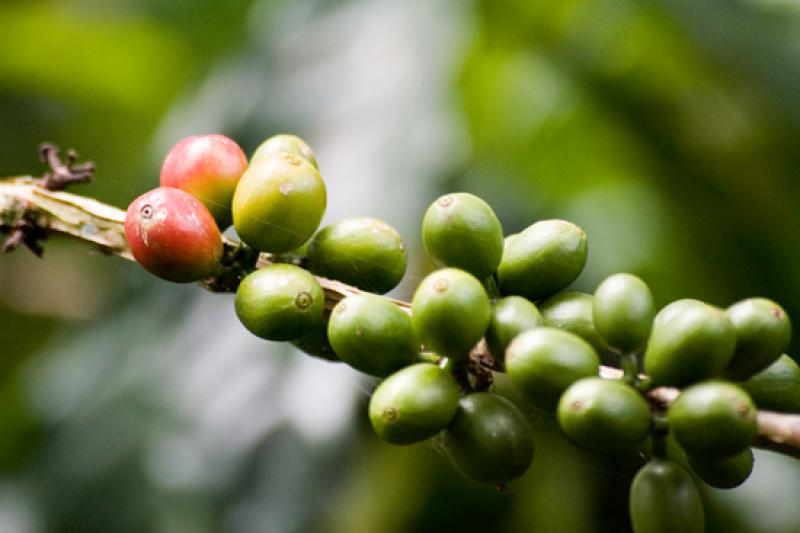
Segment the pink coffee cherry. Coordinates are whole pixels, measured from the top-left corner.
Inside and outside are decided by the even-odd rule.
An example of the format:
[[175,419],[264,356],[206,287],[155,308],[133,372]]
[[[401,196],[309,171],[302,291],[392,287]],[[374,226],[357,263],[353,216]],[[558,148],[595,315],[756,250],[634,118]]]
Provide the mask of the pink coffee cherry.
[[159,187],[148,192],[133,201],[128,208],[125,220],[125,233],[132,253],[137,262],[154,275],[173,282],[192,282],[211,276],[221,261],[223,244],[220,232],[210,212],[198,199],[179,189],[167,187]]
[[227,228],[232,223],[231,212],[231,202],[237,183],[248,166],[247,158],[237,143],[224,135],[216,134],[189,136],[173,146],[167,155],[162,166],[160,177],[160,186],[179,188],[191,194],[204,203],[221,229]]

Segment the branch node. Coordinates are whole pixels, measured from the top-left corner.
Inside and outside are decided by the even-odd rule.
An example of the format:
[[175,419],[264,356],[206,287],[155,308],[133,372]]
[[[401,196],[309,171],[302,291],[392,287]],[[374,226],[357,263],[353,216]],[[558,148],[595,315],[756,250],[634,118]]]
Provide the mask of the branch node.
[[49,143],[43,143],[40,147],[40,157],[42,161],[48,164],[50,171],[45,173],[39,181],[40,186],[52,191],[62,190],[72,183],[87,183],[91,181],[95,168],[94,162],[88,161],[76,165],[78,154],[74,149],[67,150],[66,161],[62,161],[60,156],[59,149],[56,145]]
[[23,244],[38,257],[41,257],[44,251],[40,241],[45,240],[47,236],[44,230],[25,218],[20,218],[11,226],[9,235],[4,242],[2,249],[4,253],[10,252],[17,248],[20,244]]

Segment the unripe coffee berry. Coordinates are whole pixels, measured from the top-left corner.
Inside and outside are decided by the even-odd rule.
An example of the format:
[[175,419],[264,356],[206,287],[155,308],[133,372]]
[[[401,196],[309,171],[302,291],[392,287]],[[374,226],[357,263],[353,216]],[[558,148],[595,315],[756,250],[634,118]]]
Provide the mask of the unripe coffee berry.
[[665,459],[654,459],[641,468],[632,482],[629,501],[630,514],[634,533],[704,533],[705,518],[701,497],[689,473],[676,462]]
[[423,243],[428,256],[437,267],[455,267],[468,272],[482,280],[495,272],[500,262],[503,251],[503,233],[501,224],[491,207],[481,199],[468,193],[451,193],[441,197],[431,204],[424,216],[422,226]]
[[507,483],[519,477],[527,471],[533,459],[534,445],[532,430],[525,416],[508,400],[498,395],[486,392],[468,394],[460,400],[458,409],[450,424],[441,436],[446,451],[456,469],[468,477],[477,481],[499,485]]
[[326,208],[326,191],[324,182],[314,166],[298,156],[283,152],[279,152],[254,162],[241,178],[234,194],[232,207],[234,225],[239,236],[250,246],[260,251],[275,253],[287,252],[305,243],[317,228]]
[[219,265],[223,250],[222,238],[216,223],[206,207],[193,196],[181,190],[167,187],[160,187],[144,194],[130,204],[126,213],[124,230],[131,252],[137,262],[154,275],[173,282],[194,282],[212,275]]
[[738,453],[751,445],[757,433],[756,407],[746,392],[736,385],[724,382],[704,382],[692,386],[682,391],[669,408],[667,417],[669,426],[677,441],[689,455],[707,455],[724,456]]
[[190,136],[181,140],[170,149],[162,165],[160,176],[160,185],[184,190],[197,198],[207,207],[221,229],[227,228],[232,223],[231,204],[234,192],[239,180],[248,167],[247,158],[237,143],[224,135],[211,134]]
[[244,326],[255,335],[264,339],[276,341],[286,341],[300,338],[313,330],[322,320],[324,305],[324,293],[316,279],[308,272],[296,266],[285,264],[273,264],[252,273],[245,277],[237,289],[234,302],[237,316]]
[[571,222],[560,220],[543,220],[532,225],[512,238],[506,246],[497,273],[502,294],[514,294],[523,296],[533,301],[544,299],[562,290],[578,277],[586,262],[587,256],[587,238],[583,230]]
[[580,337],[590,344],[599,355],[608,352],[608,348],[597,333],[593,316],[594,297],[589,294],[578,292],[565,292],[553,296],[542,302],[539,307],[546,325],[567,331]]
[[386,298],[373,294],[363,293],[346,297],[336,305],[331,313],[328,326],[328,336],[335,353],[341,360],[360,371],[376,376],[384,377],[414,362],[418,353],[418,347],[414,337],[410,316],[399,307]]
[[758,407],[769,410],[793,413],[800,413],[800,367],[789,355],[783,354],[772,364],[746,381],[739,383],[742,388],[746,390]]
[[452,268],[437,270],[430,274],[419,284],[412,301],[412,323],[416,337],[430,350],[453,359],[460,360],[466,359],[470,351],[485,334],[491,318],[491,304],[484,288],[476,278],[464,271]]
[[541,314],[534,304],[519,296],[510,296],[498,300],[493,307],[490,325],[486,335],[486,341],[493,356],[498,360],[503,361],[505,357],[505,352],[508,346],[514,338],[525,331],[543,325],[544,320]]
[[401,237],[395,229],[380,220],[368,217],[352,217],[343,219],[321,229],[309,242],[307,254],[311,270],[321,276],[353,285],[363,290],[382,294],[392,289],[401,281],[406,269],[406,251]]
[[689,465],[698,477],[707,484],[713,487],[723,489],[729,489],[737,487],[746,481],[752,472],[754,464],[753,450],[749,447],[735,455],[718,457],[700,456],[688,456]]
[[419,363],[405,368],[391,375],[376,388],[370,400],[369,415],[373,428],[380,437],[390,443],[399,445],[417,442],[434,436],[447,426],[455,414],[459,399],[459,390],[452,376],[446,371],[435,365],[424,363]]
[[573,383],[562,395],[557,409],[559,425],[566,436],[575,443],[590,449],[605,451],[620,451],[633,450],[647,436],[651,423],[651,415],[648,403],[637,391],[627,384],[618,380],[609,380],[598,377],[588,377]]
[[734,328],[722,310],[696,300],[687,299],[674,302],[663,308],[655,317],[651,334],[644,357],[644,368],[655,384],[664,385],[682,386],[718,375],[729,362],[733,354],[736,342]]
[[281,152],[293,154],[306,160],[313,166],[318,169],[318,164],[314,153],[310,146],[298,136],[290,134],[277,134],[263,141],[255,151],[251,158],[251,164],[268,157],[275,153]]
[[505,360],[508,377],[519,390],[536,405],[544,409],[555,410],[561,394],[573,383],[582,378],[598,375],[600,362],[598,356],[592,347],[580,337],[558,329],[547,327],[539,327],[523,333],[516,337],[508,347]]
[[653,319],[656,311],[651,291],[645,282],[636,276],[622,273],[610,276],[599,285],[594,295],[593,314],[596,331],[605,344],[622,354],[641,350],[647,342],[652,326]]
[[749,298],[733,305],[726,310],[726,314],[733,325],[737,341],[734,354],[724,372],[725,377],[734,380],[744,380],[773,363],[788,347],[791,337],[791,325],[788,316],[781,306],[770,300],[763,298]]

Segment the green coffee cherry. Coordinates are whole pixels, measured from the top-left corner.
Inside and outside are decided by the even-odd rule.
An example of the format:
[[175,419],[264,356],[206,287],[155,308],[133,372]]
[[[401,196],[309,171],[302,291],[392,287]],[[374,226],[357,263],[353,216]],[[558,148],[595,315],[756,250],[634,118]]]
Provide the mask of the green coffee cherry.
[[616,274],[607,278],[598,287],[594,296],[593,314],[595,327],[599,336],[609,346],[621,353],[629,353],[642,349],[646,343],[650,333],[655,312],[655,307],[651,291],[645,282],[632,274]]
[[479,281],[471,275],[459,269],[447,268],[430,273],[419,285],[412,300],[412,324],[417,338],[430,350],[455,360],[463,360],[485,333],[491,319],[491,305],[485,290]]
[[418,348],[415,340],[409,315],[389,300],[381,296],[365,293],[346,297],[336,305],[331,313],[328,325],[328,337],[336,355],[347,364],[365,373],[382,377],[414,362],[417,358]]
[[460,400],[458,409],[452,421],[442,435],[446,451],[456,469],[466,476],[477,481],[501,485],[520,477],[529,467],[533,459],[534,445],[531,427],[524,415],[507,399],[492,393],[482,392],[467,395]]
[[233,197],[232,210],[235,229],[243,241],[257,250],[274,253],[286,252],[298,247],[308,240],[317,228],[326,208],[326,188],[321,176],[311,164],[296,155],[280,152],[259,160],[250,166],[240,179]]
[[751,445],[757,433],[756,407],[746,392],[736,385],[724,382],[704,382],[685,389],[669,408],[667,417],[670,428],[679,444],[684,448],[689,455],[716,456],[725,456],[738,453]]
[[312,331],[322,319],[324,307],[324,293],[316,279],[308,272],[296,266],[285,264],[274,264],[253,272],[244,278],[238,288],[235,297],[235,308],[237,316],[244,326],[255,335],[268,340],[285,341],[296,339]]
[[510,296],[498,300],[493,307],[491,322],[486,333],[486,341],[493,356],[500,361],[504,360],[506,350],[511,341],[519,334],[530,329],[543,325],[544,320],[541,314],[534,304],[519,296]]
[[791,336],[791,323],[784,309],[773,301],[763,298],[749,298],[733,305],[725,311],[735,330],[737,342],[733,357],[724,371],[725,378],[736,380],[744,380],[772,364],[788,347]]
[[327,331],[328,324],[324,321],[319,321],[310,332],[294,340],[290,341],[295,347],[307,354],[318,358],[333,362],[340,362],[329,342]]
[[503,251],[503,233],[501,224],[491,207],[482,199],[467,193],[453,193],[442,196],[430,205],[424,216],[422,224],[422,236],[425,249],[429,257],[437,267],[456,267],[468,272],[480,279],[484,279],[495,272],[500,262]]
[[723,311],[699,301],[686,299],[673,302],[662,309],[656,316],[644,358],[644,368],[656,385],[682,386],[718,375],[731,359],[735,347],[736,339],[733,327]]
[[748,448],[731,456],[718,457],[696,456],[689,456],[689,464],[697,476],[704,482],[713,487],[721,489],[729,489],[737,487],[747,480],[753,470],[754,460],[752,449]]
[[546,325],[567,331],[580,337],[586,341],[600,354],[607,352],[607,348],[596,331],[593,315],[594,296],[578,292],[566,292],[554,296],[541,303],[539,307]]
[[599,357],[590,345],[576,335],[550,327],[539,327],[523,333],[516,337],[509,346],[506,352],[506,371],[512,383],[536,405],[544,409],[555,410],[560,396],[570,385],[579,379],[597,375],[599,371]]
[[250,165],[256,164],[259,160],[264,159],[275,153],[282,152],[288,153],[302,158],[318,169],[318,164],[314,153],[307,143],[297,136],[289,134],[277,134],[267,139],[256,149],[251,158]]
[[800,367],[789,355],[783,354],[772,364],[746,381],[738,384],[747,391],[758,407],[769,410],[794,413],[800,413]]
[[424,363],[419,363],[407,367],[391,375],[376,388],[371,398],[369,406],[369,415],[373,428],[380,437],[390,443],[399,445],[417,442],[434,436],[446,427],[453,417],[458,407],[459,397],[459,390],[453,378],[449,373],[435,365]]
[[647,435],[651,424],[651,415],[648,403],[637,391],[627,384],[618,380],[608,380],[598,377],[588,377],[575,382],[562,395],[558,405],[558,421],[563,432],[570,440],[586,448],[604,451],[634,451]]
[[502,260],[498,268],[499,287],[502,293],[521,295],[533,301],[544,299],[560,291],[577,278],[585,264],[587,256],[587,239],[582,229],[572,223],[562,220],[546,220],[535,223],[511,239],[504,251]]
[[704,512],[700,495],[689,473],[674,461],[663,459],[655,459],[646,464],[636,475],[631,486],[629,502],[630,514],[634,533],[704,533],[705,525]]
[[321,229],[309,243],[308,256],[311,270],[316,274],[352,285],[364,290],[381,294],[389,291],[401,281],[406,269],[406,252],[402,239],[396,230],[382,221],[368,217],[352,217],[343,219]]

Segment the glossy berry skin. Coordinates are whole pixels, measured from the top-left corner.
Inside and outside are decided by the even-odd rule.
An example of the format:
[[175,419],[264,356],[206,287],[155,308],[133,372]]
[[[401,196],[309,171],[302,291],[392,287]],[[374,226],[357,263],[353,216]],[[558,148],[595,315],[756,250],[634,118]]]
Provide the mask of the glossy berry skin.
[[392,444],[403,445],[421,441],[434,436],[446,427],[453,417],[458,407],[459,397],[459,390],[451,374],[435,365],[424,363],[419,363],[407,367],[391,375],[376,388],[370,400],[369,409],[369,417],[375,432],[384,440]]
[[746,390],[758,407],[769,410],[794,413],[800,412],[800,367],[789,355],[783,354],[772,364],[746,381],[739,383],[742,388]]
[[641,468],[632,482],[629,500],[629,508],[634,533],[703,533],[705,529],[705,517],[701,497],[689,473],[676,462],[665,459],[654,459]]
[[580,337],[590,344],[599,355],[609,350],[597,333],[593,316],[594,297],[589,294],[578,292],[564,292],[551,297],[538,305],[546,325],[567,331]]
[[733,325],[737,340],[735,352],[724,372],[726,378],[734,380],[744,380],[770,365],[788,348],[791,337],[791,323],[784,309],[773,301],[763,298],[749,298],[733,305],[726,310],[726,314]]
[[476,278],[464,271],[452,268],[446,268],[431,273],[419,284],[412,300],[412,324],[417,339],[425,345],[427,349],[455,360],[465,360],[470,351],[485,334],[491,319],[491,304],[484,288]]
[[489,328],[486,334],[486,339],[489,349],[496,360],[504,361],[506,348],[516,336],[528,330],[543,325],[544,320],[541,314],[534,304],[519,296],[509,296],[499,300],[493,305],[492,316]]
[[637,351],[643,348],[647,341],[652,327],[652,323],[656,312],[652,294],[647,284],[638,277],[631,274],[620,273],[606,278],[595,291],[593,305],[593,316],[596,331],[605,344],[619,353],[628,353]]
[[524,415],[509,400],[492,393],[480,392],[470,394],[460,399],[458,409],[452,421],[442,435],[443,444],[455,468],[467,477],[480,482],[502,485],[516,479],[526,472],[532,462],[534,453],[534,444],[531,426]]
[[224,135],[211,134],[191,136],[183,139],[173,146],[164,160],[160,175],[160,185],[184,190],[200,200],[209,210],[220,228],[226,229],[232,223],[231,204],[237,183],[248,167],[247,157],[237,143]]
[[247,275],[237,289],[234,301],[237,316],[244,326],[255,335],[267,340],[282,341],[297,339],[311,332],[321,322],[324,308],[324,294],[319,284],[313,276],[301,268],[286,264],[273,264]]
[[555,410],[561,395],[570,385],[579,379],[598,375],[600,362],[598,356],[591,346],[582,339],[570,333],[550,327],[539,327],[520,334],[511,343],[506,352],[506,370],[509,378],[514,386],[536,405],[546,410]]
[[406,250],[401,237],[396,230],[384,222],[370,217],[352,217],[343,219],[321,229],[309,242],[307,255],[312,271],[324,277],[341,281],[367,291],[382,294],[392,289],[401,281],[406,269]]
[[648,434],[651,423],[651,415],[648,403],[634,388],[619,380],[608,380],[598,377],[588,377],[575,382],[561,396],[557,410],[559,425],[566,436],[572,441],[586,448],[604,451],[628,451],[635,450]]
[[144,194],[130,204],[126,213],[124,230],[131,252],[137,262],[154,275],[173,282],[194,282],[212,275],[219,265],[223,250],[222,237],[212,216],[201,202],[182,190],[166,187],[159,187]]
[[360,371],[376,376],[384,377],[416,361],[418,349],[413,333],[410,316],[399,307],[384,297],[372,294],[363,293],[346,297],[337,304],[331,313],[328,325],[328,337],[336,355],[344,362]]
[[677,441],[689,455],[724,456],[738,453],[750,446],[756,437],[757,431],[756,408],[747,393],[739,387],[730,383],[713,381],[696,384],[682,391],[678,397],[669,408],[667,416],[668,424]]
[[442,196],[430,205],[423,218],[422,229],[423,244],[429,257],[437,267],[453,267],[462,269],[482,280],[495,272],[500,262],[503,251],[503,232],[501,224],[491,207],[481,199],[468,193],[453,193]]
[[310,146],[298,136],[290,134],[277,134],[262,142],[255,151],[251,158],[251,165],[262,159],[266,158],[275,153],[282,152],[292,154],[302,158],[318,169],[318,164],[314,153]]
[[754,457],[751,447],[731,456],[716,457],[700,456],[688,456],[689,465],[697,476],[704,482],[710,486],[721,489],[729,489],[737,487],[746,481],[752,472],[754,464]]
[[732,357],[736,342],[734,328],[723,311],[699,301],[687,299],[674,302],[666,306],[656,315],[644,358],[644,370],[652,379],[654,384],[661,385],[683,386],[716,376],[723,370]]
[[232,208],[234,225],[239,236],[250,246],[260,251],[275,253],[287,252],[300,246],[308,240],[317,228],[326,208],[326,188],[321,176],[311,164],[296,155],[280,152],[254,162],[242,176],[234,194]]
[[532,301],[537,301],[548,297],[562,290],[578,277],[585,264],[588,251],[587,238],[583,230],[574,224],[563,220],[546,220],[537,222],[512,238],[507,245],[497,272],[501,294],[514,294],[523,296]]

